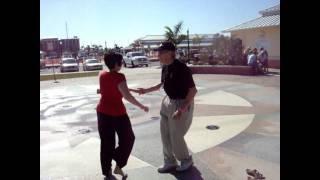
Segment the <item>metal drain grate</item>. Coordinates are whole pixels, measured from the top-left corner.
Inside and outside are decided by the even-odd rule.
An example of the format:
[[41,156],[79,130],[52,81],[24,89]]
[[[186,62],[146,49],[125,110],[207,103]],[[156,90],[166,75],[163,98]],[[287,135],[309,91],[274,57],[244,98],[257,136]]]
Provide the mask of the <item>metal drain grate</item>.
[[213,125],[209,125],[205,127],[210,130],[215,130],[219,129],[219,126]]
[[157,116],[153,116],[155,117],[151,117],[151,120],[159,120],[161,118]]

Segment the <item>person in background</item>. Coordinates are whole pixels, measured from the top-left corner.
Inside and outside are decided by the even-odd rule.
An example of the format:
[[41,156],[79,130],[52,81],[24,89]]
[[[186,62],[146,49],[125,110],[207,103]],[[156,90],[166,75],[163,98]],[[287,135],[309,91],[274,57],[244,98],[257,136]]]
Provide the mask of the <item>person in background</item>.
[[268,73],[268,54],[267,50],[262,47],[261,47],[259,52],[258,55],[258,59],[261,63],[262,65],[262,69],[264,73]]
[[248,56],[250,51],[252,50],[250,49],[252,48],[248,47],[244,50],[243,55],[243,65],[247,65]]
[[248,57],[248,62],[247,60],[248,65],[252,67],[253,76],[254,75],[258,74],[258,68],[257,57],[256,53],[258,53],[254,50],[252,50],[251,52],[250,50]]

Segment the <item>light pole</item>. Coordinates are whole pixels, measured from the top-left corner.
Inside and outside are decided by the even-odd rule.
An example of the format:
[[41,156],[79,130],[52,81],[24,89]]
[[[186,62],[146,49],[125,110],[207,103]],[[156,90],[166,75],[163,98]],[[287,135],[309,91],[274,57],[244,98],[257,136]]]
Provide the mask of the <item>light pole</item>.
[[189,30],[188,28],[187,33],[188,45],[188,61],[187,59],[188,63],[190,61],[189,54],[190,51],[189,50],[190,49],[189,44]]
[[58,83],[58,81],[56,81],[55,70],[54,61],[53,63],[54,59],[51,60],[52,64],[52,67],[54,79],[54,83]]
[[[60,83],[56,80],[55,69],[54,63],[53,60],[55,59],[52,59],[52,66],[54,79],[54,83]],[[61,49],[61,41],[58,43],[60,44],[59,48]]]

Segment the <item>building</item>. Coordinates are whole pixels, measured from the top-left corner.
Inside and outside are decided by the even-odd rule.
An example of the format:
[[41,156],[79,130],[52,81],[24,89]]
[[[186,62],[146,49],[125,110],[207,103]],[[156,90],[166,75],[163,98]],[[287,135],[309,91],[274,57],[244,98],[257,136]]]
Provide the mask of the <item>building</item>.
[[45,53],[46,55],[50,57],[60,57],[61,55],[66,53],[71,54],[75,57],[78,53],[80,49],[80,47],[79,38],[75,37],[71,39],[60,39],[56,38],[40,39],[40,51],[46,52]]
[[258,18],[248,21],[224,31],[222,32],[227,32],[231,33],[231,37],[240,38],[244,47],[258,48],[259,49],[262,47],[268,51],[269,57],[269,67],[280,68],[280,4],[264,10],[259,12],[262,16]]
[[46,52],[45,53],[46,55],[51,56],[58,56],[58,55],[57,51],[58,52],[60,48],[59,46],[59,42],[58,38],[49,38],[45,39],[40,39],[40,51]]
[[80,49],[80,45],[79,40],[76,36],[75,38],[69,39],[63,39],[59,40],[59,44],[61,45],[62,51],[63,52],[73,54],[71,55],[76,56],[78,53]]
[[40,51],[40,59],[44,59],[44,57],[45,53],[42,51]]
[[[166,37],[163,35],[145,35],[147,36],[135,40],[134,46],[123,48],[127,51],[136,50],[142,50],[147,51],[150,56],[156,56],[156,52],[152,51],[157,48],[158,48],[161,43],[162,42],[166,40]],[[207,48],[211,46],[213,41],[214,41],[214,34],[190,34],[189,37],[189,45],[190,49],[198,49]],[[188,40],[184,40],[179,44],[177,45],[177,49],[186,52],[188,47]],[[193,41],[195,37],[200,37],[201,39],[200,43],[195,42]]]
[[[189,46],[192,47],[208,47],[212,45],[212,42],[214,38],[214,34],[190,34],[189,37]],[[153,49],[158,47],[162,41],[166,40],[165,36],[163,35],[148,35],[144,37],[137,40],[139,43],[139,44],[143,45],[143,48],[148,48]],[[177,48],[187,48],[188,46],[188,40],[183,40],[178,46]],[[194,43],[193,44],[193,39],[197,36],[198,36],[202,39],[201,40],[200,44]]]

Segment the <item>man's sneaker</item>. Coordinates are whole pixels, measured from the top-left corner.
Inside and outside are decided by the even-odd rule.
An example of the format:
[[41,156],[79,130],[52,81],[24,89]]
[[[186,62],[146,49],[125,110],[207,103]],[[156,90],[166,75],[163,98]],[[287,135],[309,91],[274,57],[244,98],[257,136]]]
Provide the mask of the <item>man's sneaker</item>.
[[176,168],[176,171],[180,171],[179,172],[187,170],[193,165],[193,161],[191,158],[190,160],[186,160],[181,162],[181,165]]
[[162,167],[158,168],[158,172],[161,173],[167,173],[177,168],[177,164],[166,164]]

